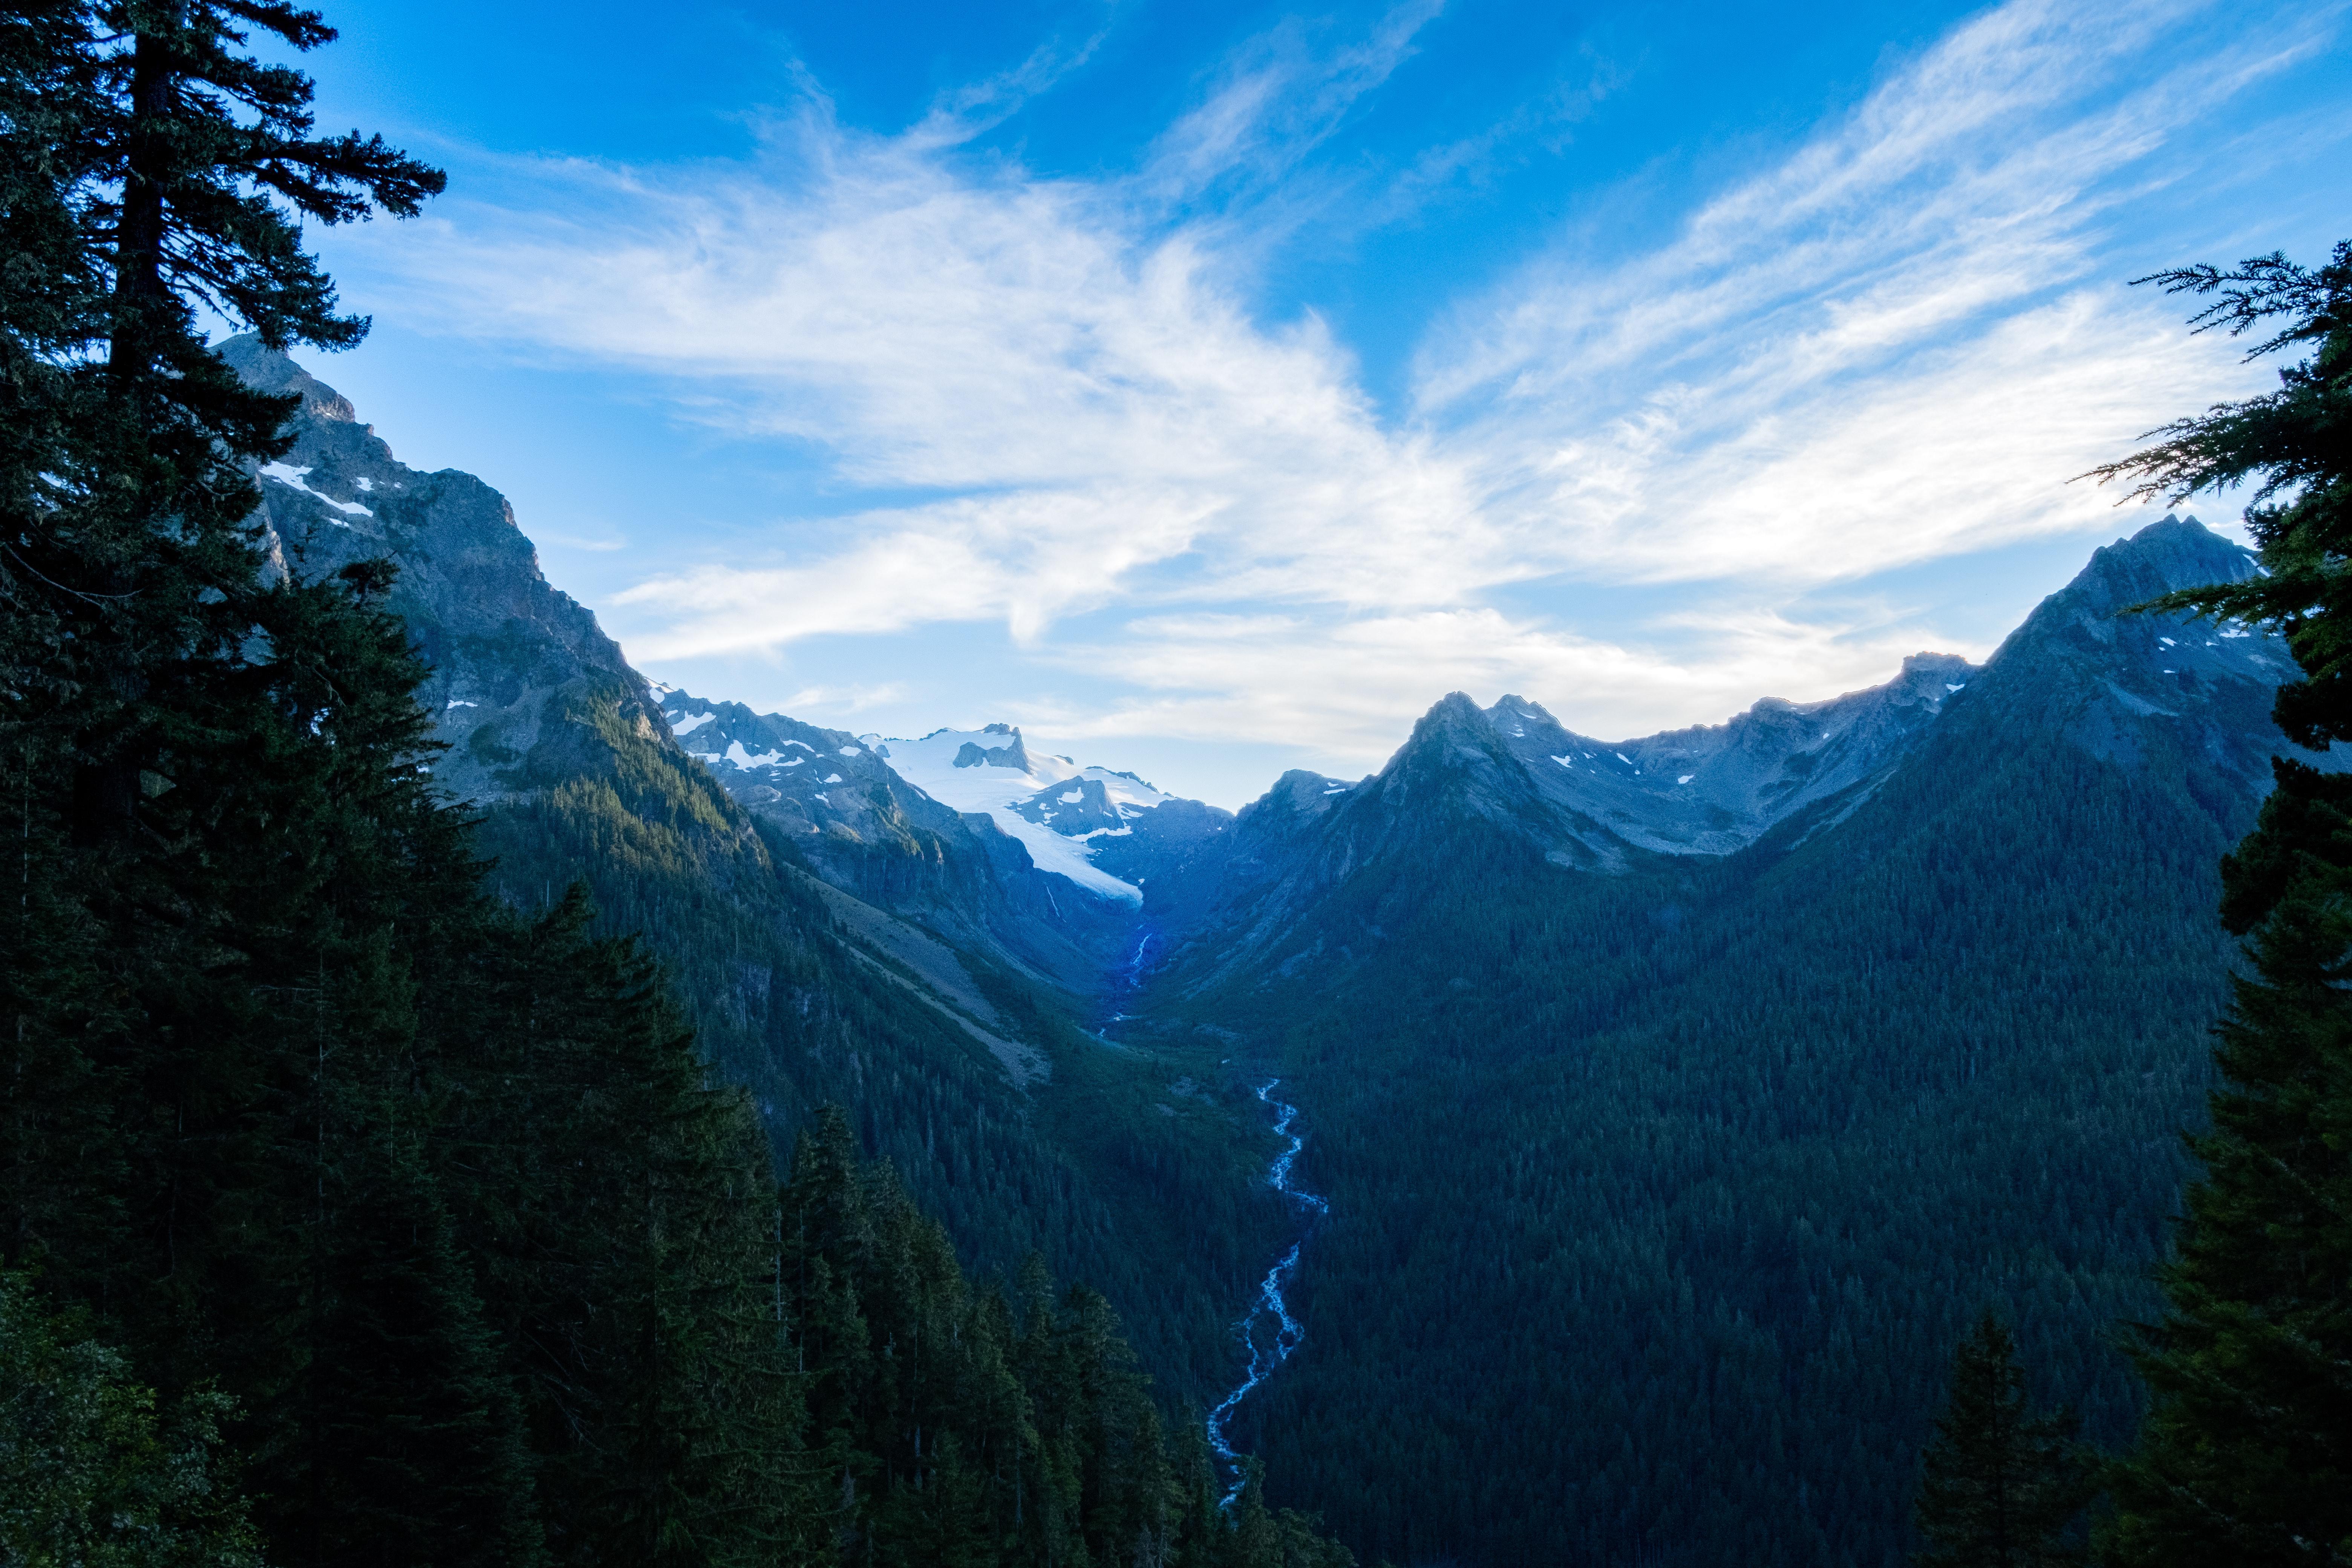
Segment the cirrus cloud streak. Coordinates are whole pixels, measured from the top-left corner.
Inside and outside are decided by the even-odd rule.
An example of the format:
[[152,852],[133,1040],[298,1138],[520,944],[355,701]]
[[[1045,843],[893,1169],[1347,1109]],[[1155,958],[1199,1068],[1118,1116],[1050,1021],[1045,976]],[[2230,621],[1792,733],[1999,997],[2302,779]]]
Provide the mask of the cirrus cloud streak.
[[[1920,628],[1809,619],[1790,605],[1822,584],[2101,523],[2111,499],[2067,481],[2169,416],[2259,384],[2224,344],[2185,337],[2170,302],[2129,296],[2111,273],[2117,232],[2186,201],[2160,171],[2261,83],[2329,44],[2339,12],[2282,12],[2212,43],[2217,6],[2016,0],[1967,22],[1779,161],[1697,205],[1661,246],[1628,257],[1575,231],[1428,329],[1400,418],[1365,394],[1350,354],[1311,310],[1268,321],[1255,309],[1251,218],[1337,116],[1386,81],[1435,8],[1412,5],[1327,58],[1260,47],[1126,176],[1054,180],[967,148],[948,109],[896,138],[842,126],[814,96],[749,162],[650,171],[555,161],[511,165],[509,200],[452,208],[399,247],[371,250],[372,287],[415,321],[652,376],[685,416],[746,440],[788,441],[863,508],[776,523],[768,543],[650,573],[607,608],[634,655],[657,661],[798,645],[806,669],[827,637],[994,619],[1036,666],[1082,667],[1128,691],[1063,713],[1062,733],[1268,736],[1352,758],[1449,685],[1575,700],[1580,721],[1634,729],[1720,714],[1771,689],[1803,698],[1884,677]],[[1703,584],[1721,616],[1613,641],[1496,605],[1511,585],[1567,578],[1587,584]],[[1056,643],[1058,624],[1094,616],[1085,645]]]

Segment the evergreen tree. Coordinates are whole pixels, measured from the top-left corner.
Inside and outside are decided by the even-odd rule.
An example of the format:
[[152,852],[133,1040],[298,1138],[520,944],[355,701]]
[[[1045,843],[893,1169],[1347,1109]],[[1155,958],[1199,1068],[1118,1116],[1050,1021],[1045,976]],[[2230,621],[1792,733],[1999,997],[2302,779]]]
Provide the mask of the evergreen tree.
[[0,118],[12,258],[0,280],[8,544],[0,563],[0,756],[23,847],[25,896],[5,933],[7,1110],[0,1121],[0,1247],[44,1265],[48,1292],[95,1311],[173,1409],[214,1382],[236,1395],[223,1429],[247,1455],[268,1554],[278,1562],[609,1562],[708,1564],[796,1561],[798,1396],[784,1358],[773,1191],[763,1139],[739,1094],[713,1091],[654,969],[626,944],[590,940],[582,902],[527,924],[488,900],[465,817],[434,795],[408,631],[383,610],[391,564],[361,562],[324,583],[290,574],[257,523],[250,466],[282,452],[289,402],[251,393],[204,345],[199,308],[257,329],[267,342],[352,343],[366,323],[335,313],[333,287],[299,247],[299,223],[412,212],[441,178],[371,138],[312,136],[305,77],[245,53],[250,30],[302,51],[333,37],[314,14],[268,0],[19,6],[0,21]]
[[1296,1513],[1269,1514],[1254,1489],[1244,1535],[1219,1507],[1198,1422],[1189,1422],[1174,1457],[1117,1320],[1099,1293],[1076,1286],[1057,1299],[1041,1258],[1030,1257],[1018,1279],[1019,1321],[993,1286],[975,1290],[959,1268],[941,1226],[917,1211],[887,1163],[859,1167],[845,1115],[828,1106],[799,1141],[783,1202],[786,1295],[808,1381],[814,1459],[829,1502],[832,1554],[845,1563],[1003,1568],[1108,1563],[1215,1568],[1244,1561],[1274,1568],[1351,1568],[1353,1557]]
[[520,1393],[551,1550],[563,1561],[592,1561],[631,1542],[648,1562],[659,1539],[703,1541],[716,1490],[752,1537],[779,1530],[777,1489],[797,1438],[798,1405],[782,1384],[783,1334],[770,1289],[777,1261],[764,1142],[735,1094],[712,1089],[657,973],[629,941],[590,937],[594,910],[577,889],[533,921],[483,909],[420,940],[416,1076],[433,1131],[425,1152],[479,1283],[483,1311]]
[[[2120,1563],[2318,1563],[2352,1559],[2352,778],[2282,759],[2257,827],[2224,865],[2224,922],[2250,939],[2253,974],[2240,978],[2215,1057],[2224,1082],[2211,1096],[2212,1130],[2190,1145],[2203,1163],[2161,1279],[2169,1311],[2139,1331],[2137,1360],[2154,1398],[2137,1447],[2114,1477],[2118,1507],[2109,1542]],[[2134,494],[2178,496],[2258,480],[2246,517],[2266,574],[2172,596],[2166,606],[2279,626],[2304,675],[2279,691],[2275,718],[2289,738],[2317,750],[2352,738],[2352,240],[2315,271],[2273,254],[2227,272],[2204,265],[2158,275],[2167,290],[2217,298],[2194,319],[2198,327],[2266,333],[2248,357],[2305,347],[2308,355],[2281,371],[2278,391],[2168,426],[2158,444],[2098,472],[2134,483]]]
[[[314,15],[278,4],[47,2],[0,17],[0,111],[7,264],[0,275],[0,503],[7,542],[0,553],[0,762],[16,811],[23,895],[4,957],[12,1024],[6,1246],[17,1257],[57,1247],[117,1247],[152,1221],[122,1200],[142,1184],[181,1216],[194,1213],[203,1189],[131,1174],[157,1152],[152,1129],[122,1122],[152,1104],[198,1116],[177,1143],[241,1159],[236,1104],[292,1091],[247,1051],[261,994],[220,939],[243,939],[219,872],[285,907],[322,884],[285,876],[287,858],[318,871],[332,856],[310,853],[256,764],[347,745],[352,780],[372,762],[415,784],[414,758],[360,753],[339,731],[370,704],[413,707],[398,680],[365,697],[349,684],[356,670],[272,658],[337,614],[344,585],[285,585],[257,550],[247,464],[283,450],[276,428],[290,404],[248,393],[206,350],[194,314],[201,304],[284,341],[348,343],[364,324],[332,314],[332,289],[299,247],[299,218],[341,222],[372,207],[409,212],[440,177],[371,141],[310,139],[306,78],[240,55],[245,28],[258,26],[303,49],[331,37]],[[343,647],[367,663],[385,650]],[[121,1306],[104,1279],[92,1295]]]
[[217,1426],[230,1402],[215,1393],[194,1393],[159,1417],[153,1393],[135,1382],[120,1353],[88,1335],[86,1324],[45,1308],[22,1275],[0,1272],[0,1562],[34,1568],[259,1568],[260,1560],[244,1501],[224,1472]]
[[1948,1405],[1926,1452],[1916,1521],[1927,1546],[1912,1559],[1923,1568],[2048,1568],[2084,1561],[2086,1552],[2074,1526],[2089,1498],[2088,1466],[2075,1447],[2071,1415],[2033,1415],[2028,1408],[2023,1374],[2006,1328],[1989,1311],[1964,1340],[1954,1358]]
[[1219,1546],[1220,1497],[1212,1453],[1207,1441],[1204,1415],[1194,1410],[1180,1426],[1172,1462],[1179,1507],[1171,1561],[1192,1568],[1203,1568],[1213,1562]]
[[198,327],[199,309],[258,331],[268,343],[347,347],[365,333],[365,321],[336,313],[333,286],[300,246],[300,222],[344,223],[381,210],[409,216],[444,178],[373,138],[313,136],[308,78],[244,52],[253,29],[299,52],[334,37],[317,15],[278,0],[122,0],[37,7],[17,90],[41,99],[38,197],[30,211],[44,241],[40,306],[25,316],[52,386],[43,401],[72,412],[58,465],[33,479],[9,586],[20,605],[71,636],[64,655],[76,696],[74,829],[82,844],[122,843],[141,808],[141,773],[181,688],[215,669],[259,581],[249,515],[258,498],[245,466],[285,449],[278,429],[291,402],[251,392],[211,353]]
[[1254,1457],[1242,1459],[1242,1484],[1232,1509],[1233,1526],[1223,1560],[1232,1568],[1283,1568],[1281,1530],[1265,1503],[1263,1466]]

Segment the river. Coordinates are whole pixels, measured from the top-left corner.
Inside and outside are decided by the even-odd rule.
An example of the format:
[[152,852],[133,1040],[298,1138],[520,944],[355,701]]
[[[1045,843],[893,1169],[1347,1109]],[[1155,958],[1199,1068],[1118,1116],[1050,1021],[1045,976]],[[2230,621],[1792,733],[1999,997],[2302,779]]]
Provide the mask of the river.
[[[1227,1439],[1226,1427],[1242,1401],[1286,1362],[1303,1339],[1303,1328],[1288,1309],[1284,1289],[1297,1269],[1305,1237],[1301,1237],[1268,1271],[1248,1312],[1236,1323],[1236,1331],[1250,1350],[1245,1377],[1207,1416],[1207,1438],[1213,1452],[1234,1471],[1224,1501],[1229,1507],[1238,1496],[1244,1482],[1239,1456]],[[1304,1137],[1292,1130],[1298,1113],[1297,1107],[1272,1096],[1280,1082],[1277,1078],[1255,1089],[1257,1099],[1276,1110],[1275,1132],[1287,1143],[1268,1167],[1268,1184],[1298,1205],[1303,1214],[1328,1215],[1328,1201],[1294,1184],[1292,1170],[1304,1144]]]

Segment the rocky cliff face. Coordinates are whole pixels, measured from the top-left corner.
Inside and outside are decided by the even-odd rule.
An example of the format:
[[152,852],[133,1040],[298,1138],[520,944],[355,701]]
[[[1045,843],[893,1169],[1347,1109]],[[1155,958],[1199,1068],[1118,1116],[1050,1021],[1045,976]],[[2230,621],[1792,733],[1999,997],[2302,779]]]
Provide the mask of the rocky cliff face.
[[247,335],[230,340],[216,351],[251,384],[269,392],[300,394],[293,450],[260,472],[265,509],[289,568],[307,576],[325,575],[355,560],[388,555],[402,567],[391,605],[408,624],[432,672],[420,696],[436,713],[436,737],[450,748],[436,764],[436,778],[458,798],[483,804],[515,799],[605,765],[609,749],[595,735],[600,721],[664,744],[668,736],[652,691],[585,607],[549,584],[504,496],[472,475],[454,470],[424,473],[403,465],[345,397]]
[[217,350],[251,384],[303,399],[290,425],[294,448],[259,473],[267,520],[288,570],[316,578],[357,560],[389,556],[402,568],[390,604],[407,624],[431,672],[419,695],[436,715],[436,779],[456,797],[483,806],[518,804],[572,781],[610,775],[619,764],[616,740],[653,746],[676,766],[707,773],[751,816],[773,825],[815,874],[879,910],[920,919],[950,938],[1081,994],[1098,987],[1132,911],[1106,910],[1044,876],[1023,847],[985,817],[959,813],[907,784],[854,736],[649,686],[586,607],[550,584],[503,495],[474,476],[452,469],[425,473],[404,465],[341,394],[249,336],[232,339]]

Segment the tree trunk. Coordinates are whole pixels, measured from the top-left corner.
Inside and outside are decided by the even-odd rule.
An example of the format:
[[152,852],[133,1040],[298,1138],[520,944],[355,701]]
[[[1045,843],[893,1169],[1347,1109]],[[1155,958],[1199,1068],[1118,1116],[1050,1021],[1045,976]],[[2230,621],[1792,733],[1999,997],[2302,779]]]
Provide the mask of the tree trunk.
[[[163,313],[170,308],[163,267],[170,154],[168,128],[177,73],[176,39],[183,10],[175,0],[161,9],[160,30],[142,29],[132,48],[131,113],[125,178],[115,240],[113,304],[108,370],[117,406],[131,414],[131,437],[138,437]],[[72,837],[78,845],[88,846],[127,838],[135,824],[140,795],[141,755],[137,743],[117,740],[110,755],[77,766],[72,793]],[[135,648],[118,637],[107,649],[106,685],[127,710],[145,696],[146,683],[138,668]],[[121,604],[138,589],[138,562],[133,552],[119,555],[102,566],[98,591],[110,605]]]

